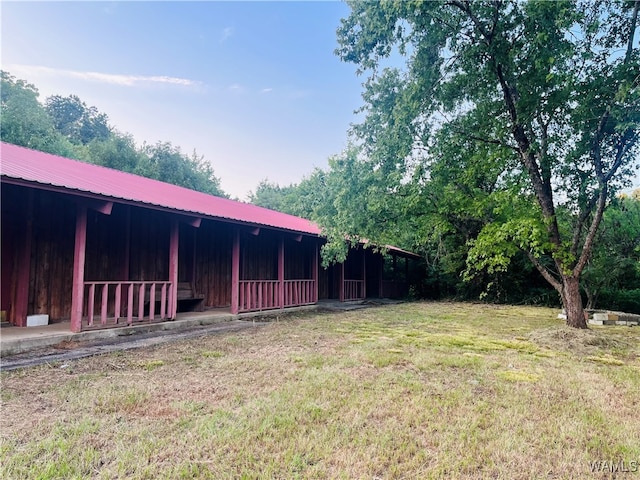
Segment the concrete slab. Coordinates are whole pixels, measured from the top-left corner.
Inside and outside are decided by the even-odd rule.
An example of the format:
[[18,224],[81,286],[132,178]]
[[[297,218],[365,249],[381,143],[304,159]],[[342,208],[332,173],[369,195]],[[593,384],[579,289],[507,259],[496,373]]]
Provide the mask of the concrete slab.
[[598,312],[593,314],[593,319],[595,320],[610,321],[616,321],[619,319],[619,315],[615,313],[609,312]]
[[70,332],[70,322],[60,322],[38,327],[1,327],[0,332],[0,356],[4,358],[9,356],[54,346],[63,342],[99,342],[111,339],[119,339],[124,342],[128,336],[157,332],[178,331],[236,320],[252,320],[309,310],[317,309],[316,305],[290,308],[284,310],[274,310],[259,312],[251,312],[233,316],[227,309],[213,310],[202,312],[179,313],[176,320],[163,322],[138,324],[128,326],[91,330],[75,333]]
[[104,354],[119,351],[125,351],[140,348],[151,347],[175,341],[225,333],[254,328],[259,328],[267,323],[234,320],[227,322],[222,322],[181,330],[158,331],[138,334],[127,338],[113,338],[90,342],[72,342],[68,344],[63,344],[64,348],[49,347],[1,358],[0,370],[7,371],[44,364],[55,365],[59,364],[60,368],[67,368],[67,362],[81,358]]

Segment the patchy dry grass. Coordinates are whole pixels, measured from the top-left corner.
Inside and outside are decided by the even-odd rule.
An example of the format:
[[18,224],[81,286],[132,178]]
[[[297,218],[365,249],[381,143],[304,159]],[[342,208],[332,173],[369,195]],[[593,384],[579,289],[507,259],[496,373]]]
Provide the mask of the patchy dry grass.
[[[0,478],[169,478],[608,478],[612,474],[592,473],[590,461],[624,462],[627,470],[640,460],[640,328],[598,327],[583,333],[562,327],[551,309],[443,303],[414,303],[335,314],[309,314],[276,322],[254,330],[184,341],[154,348],[82,359],[67,366],[49,365],[2,374]],[[639,473],[621,472],[617,478],[635,478]]]

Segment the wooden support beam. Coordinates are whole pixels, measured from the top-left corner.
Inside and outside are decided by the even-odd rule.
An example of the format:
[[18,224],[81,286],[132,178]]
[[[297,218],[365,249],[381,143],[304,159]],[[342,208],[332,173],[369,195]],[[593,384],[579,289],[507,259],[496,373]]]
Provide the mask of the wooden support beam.
[[300,234],[295,236],[294,235],[294,240],[297,242],[301,242],[302,240],[302,234]]
[[74,255],[72,293],[71,331],[76,333],[81,332],[84,297],[84,277],[87,229],[87,206],[79,204],[77,207]]
[[344,302],[345,298],[344,292],[345,288],[345,267],[346,257],[344,262],[340,263],[339,270],[339,300],[340,302]]
[[197,270],[197,256],[196,252],[197,246],[197,231],[193,231],[192,253],[191,260],[191,279],[192,287],[194,290],[194,295],[197,290],[195,284],[196,284]]
[[405,257],[405,282],[407,286],[407,290],[409,286],[409,258],[407,257]]
[[109,201],[102,201],[95,199],[83,199],[78,202],[84,203],[86,207],[105,215],[111,215],[112,210],[113,206],[113,202]]
[[258,236],[260,233],[260,229],[261,228],[257,227],[250,230],[250,234],[254,236]]
[[319,281],[318,277],[319,267],[319,249],[317,241],[314,245],[313,259],[312,268],[312,278],[314,282],[313,299],[313,303],[317,303],[319,295]]
[[239,232],[237,228],[233,235],[232,253],[231,280],[231,314],[238,314],[239,308],[239,293],[240,271],[240,237]]
[[124,250],[122,268],[122,279],[129,280],[130,272],[130,261],[131,239],[131,207],[127,205],[126,210],[125,219],[124,242]]
[[278,278],[279,292],[278,290],[279,298],[279,307],[284,309],[284,298],[285,300],[284,291],[285,261],[284,254],[285,256],[284,243],[284,238],[280,238],[278,249]]
[[171,223],[169,254],[169,280],[171,283],[171,292],[169,296],[170,300],[169,305],[169,319],[176,319],[177,307],[178,267],[179,228],[178,221],[174,219]]
[[33,225],[34,192],[29,188],[27,200],[27,207],[24,234],[24,239],[19,248],[19,260],[17,263],[16,293],[15,302],[12,313],[14,325],[21,327],[26,327],[28,308],[31,252]]
[[366,251],[363,247],[362,250],[362,281],[363,279],[362,288],[362,297],[366,299]]
[[384,264],[384,257],[381,252],[378,254],[379,262],[379,298],[384,298]]
[[199,228],[201,225],[202,218],[200,217],[182,217],[181,220],[182,222],[191,226],[195,228]]

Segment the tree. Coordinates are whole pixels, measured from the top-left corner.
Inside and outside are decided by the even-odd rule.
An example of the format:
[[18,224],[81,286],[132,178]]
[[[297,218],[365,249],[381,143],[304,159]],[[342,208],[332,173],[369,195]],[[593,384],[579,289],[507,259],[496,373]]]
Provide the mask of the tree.
[[169,142],[159,142],[154,145],[145,144],[142,149],[144,157],[136,168],[134,173],[151,178],[213,195],[227,197],[220,185],[220,180],[216,177],[212,166],[194,151],[190,158],[181,152],[179,147],[174,146]]
[[0,138],[6,142],[51,153],[70,156],[73,147],[57,132],[51,119],[38,100],[39,93],[36,87],[22,80],[17,80],[7,72],[1,71],[1,107]]
[[250,203],[266,208],[285,213],[293,214],[294,209],[293,204],[297,195],[298,185],[292,184],[288,186],[281,186],[264,178],[258,185],[255,192],[249,192],[249,199]]
[[311,174],[304,177],[299,184],[292,184],[282,187],[275,183],[265,180],[261,181],[255,192],[250,193],[249,200],[253,204],[315,221],[320,213],[327,205],[332,203],[331,188],[327,183],[328,173],[316,167]]
[[101,113],[94,107],[89,107],[75,95],[64,97],[58,95],[54,95],[47,98],[45,105],[46,110],[53,120],[56,129],[63,135],[73,143],[85,145],[93,140],[107,140],[110,136],[111,132],[108,123],[108,115]]
[[[481,229],[469,245],[467,276],[480,269],[504,270],[517,252],[523,252],[560,295],[570,327],[586,328],[579,281],[591,254],[605,208],[615,192],[623,185],[637,159],[640,118],[640,59],[636,37],[640,1],[476,1],[457,0],[430,2],[417,1],[349,2],[351,12],[338,29],[338,56],[359,66],[359,73],[370,72],[363,95],[365,120],[352,131],[362,142],[372,170],[391,172],[404,181],[411,177],[422,192],[428,192],[432,173],[448,161],[440,155],[456,153],[457,158],[479,162],[492,186],[481,205]],[[405,67],[391,67],[401,58],[407,59]],[[437,175],[447,178],[445,167]],[[455,186],[456,177],[447,179]]]
[[146,160],[141,152],[137,149],[133,136],[126,134],[122,134],[114,130],[107,139],[95,139],[88,143],[84,149],[84,155],[83,160],[87,162],[130,173],[136,173],[141,169],[140,165]]
[[640,188],[634,192],[637,197],[624,195],[618,196],[604,214],[601,227],[598,231],[593,253],[585,269],[582,280],[582,285],[588,299],[587,308],[597,308],[601,294],[613,291],[621,291],[637,289],[640,294]]

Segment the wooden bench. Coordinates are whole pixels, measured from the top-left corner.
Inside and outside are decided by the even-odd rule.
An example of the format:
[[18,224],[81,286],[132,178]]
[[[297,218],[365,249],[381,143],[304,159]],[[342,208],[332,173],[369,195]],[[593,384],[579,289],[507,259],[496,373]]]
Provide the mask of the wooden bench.
[[193,283],[188,282],[179,282],[177,289],[177,298],[178,304],[185,304],[190,307],[188,311],[197,311],[199,312],[204,310],[204,306],[205,294],[196,293]]

